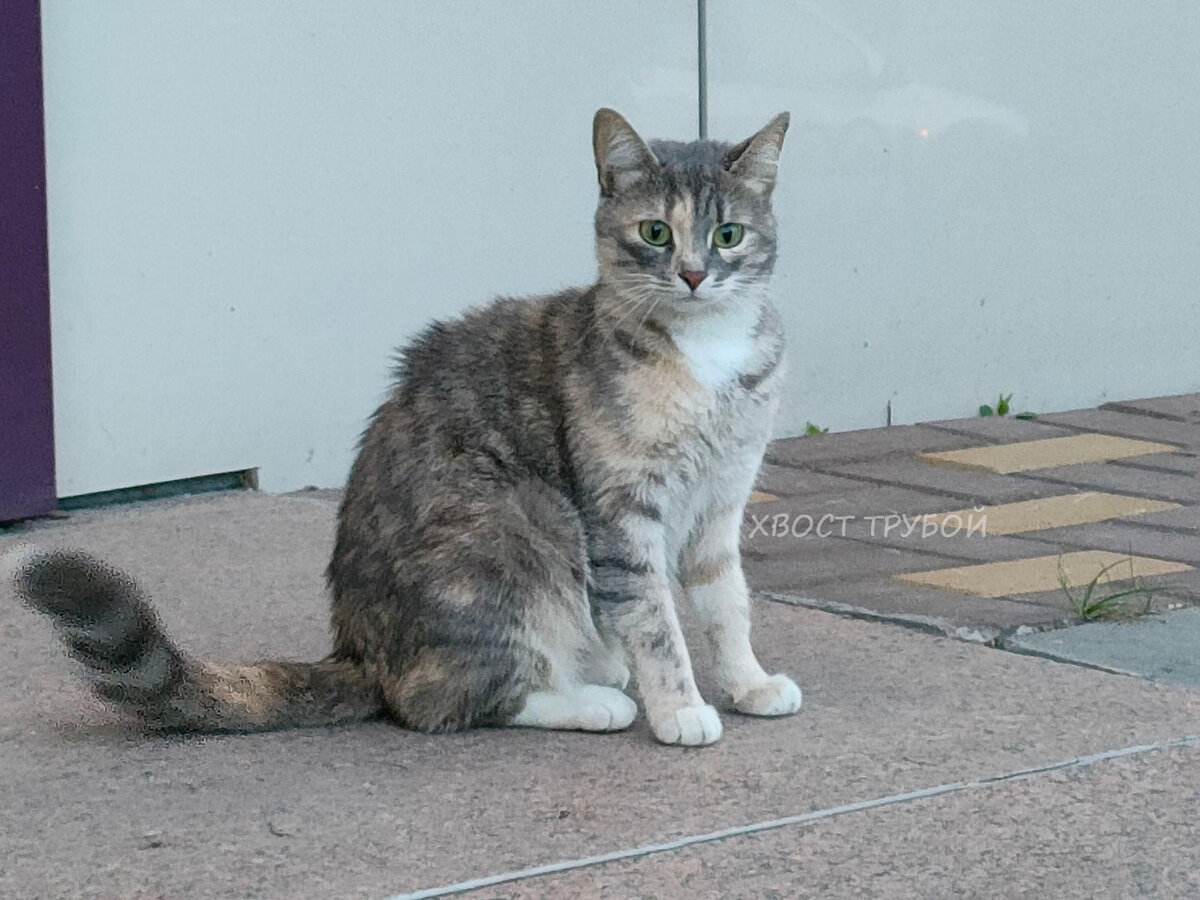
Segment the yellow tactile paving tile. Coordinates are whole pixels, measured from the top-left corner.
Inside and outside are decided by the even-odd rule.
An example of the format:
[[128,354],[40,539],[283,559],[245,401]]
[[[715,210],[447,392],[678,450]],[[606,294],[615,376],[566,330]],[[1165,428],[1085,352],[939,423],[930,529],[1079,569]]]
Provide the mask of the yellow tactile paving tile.
[[987,535],[1005,535],[1099,522],[1111,519],[1136,516],[1178,508],[1179,504],[1146,498],[1100,492],[1083,492],[1004,504],[978,509],[967,509],[922,516],[921,518],[941,525],[984,520]]
[[1100,462],[1156,453],[1177,452],[1179,448],[1173,445],[1100,434],[1088,434],[946,451],[924,453],[921,457],[932,462],[984,470],[1002,474],[1077,464]]
[[770,493],[756,490],[751,493],[748,502],[750,504],[761,503],[774,501],[779,499],[779,497]]
[[895,575],[895,580],[926,587],[938,588],[985,597],[996,597],[1041,592],[1060,588],[1060,565],[1071,586],[1087,585],[1107,566],[1113,566],[1101,579],[1103,583],[1124,581],[1137,577],[1183,572],[1192,569],[1187,564],[1098,550],[1086,550],[1069,553]]

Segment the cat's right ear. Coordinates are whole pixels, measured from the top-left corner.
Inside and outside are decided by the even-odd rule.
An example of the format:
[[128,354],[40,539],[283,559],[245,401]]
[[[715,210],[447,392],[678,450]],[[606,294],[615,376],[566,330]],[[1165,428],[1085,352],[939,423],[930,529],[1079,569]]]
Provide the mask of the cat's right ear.
[[624,190],[653,172],[659,165],[657,158],[628,122],[618,113],[611,109],[601,108],[595,114],[593,126],[593,144],[598,178],[602,195],[609,196]]

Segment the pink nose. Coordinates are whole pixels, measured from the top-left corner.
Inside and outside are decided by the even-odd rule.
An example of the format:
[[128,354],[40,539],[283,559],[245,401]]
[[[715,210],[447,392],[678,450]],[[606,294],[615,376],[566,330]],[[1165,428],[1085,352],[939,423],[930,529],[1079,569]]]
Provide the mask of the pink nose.
[[682,271],[679,276],[688,284],[692,291],[695,291],[700,284],[706,277],[707,273],[702,271]]

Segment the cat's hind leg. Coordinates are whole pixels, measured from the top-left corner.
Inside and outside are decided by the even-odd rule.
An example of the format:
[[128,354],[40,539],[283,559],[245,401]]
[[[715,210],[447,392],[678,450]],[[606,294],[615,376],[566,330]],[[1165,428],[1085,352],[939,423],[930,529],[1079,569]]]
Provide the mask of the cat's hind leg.
[[508,722],[510,726],[600,732],[621,730],[629,726],[637,715],[637,706],[633,700],[616,688],[592,684],[583,684],[563,688],[532,691],[524,698],[524,707]]
[[597,633],[587,602],[585,536],[577,514],[567,499],[538,481],[510,485],[496,485],[486,492],[444,491],[455,503],[432,497],[420,536],[400,553],[405,580],[393,588],[384,628],[362,628],[362,605],[351,591],[343,592],[335,609],[335,624],[344,609],[346,655],[380,660],[382,693],[389,713],[404,725],[421,731],[442,732],[477,726],[513,725],[606,732],[627,727],[636,715],[635,702],[602,682],[622,683],[629,677],[618,656],[614,658]]

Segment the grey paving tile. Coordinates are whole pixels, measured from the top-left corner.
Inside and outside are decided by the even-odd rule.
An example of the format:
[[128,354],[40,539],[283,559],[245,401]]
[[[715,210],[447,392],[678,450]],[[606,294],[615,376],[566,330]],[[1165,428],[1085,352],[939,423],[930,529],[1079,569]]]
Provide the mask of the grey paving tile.
[[1194,453],[1181,452],[1175,453],[1152,454],[1112,461],[1111,465],[1140,469],[1162,471],[1196,476],[1200,474],[1200,456]]
[[1182,562],[1200,567],[1200,538],[1194,535],[1144,527],[1134,518],[1052,529],[1028,534],[1028,538],[1050,542],[1077,549],[1099,549]]
[[980,439],[919,426],[895,426],[777,440],[768,447],[767,458],[770,462],[798,467],[821,461],[849,461],[867,459],[902,451],[916,453],[940,450],[961,449],[986,443]]
[[984,442],[1001,444],[1068,436],[1075,433],[1068,429],[1035,420],[1017,419],[1009,416],[1003,417],[992,416],[954,419],[920,423],[922,426],[980,439]]
[[1194,452],[1200,449],[1200,425],[1104,409],[1084,409],[1040,416],[1038,421],[1065,426],[1081,431],[1089,431],[1177,445]]
[[[962,502],[956,498],[899,488],[864,486],[860,484],[858,489],[793,497],[748,506],[743,520],[742,549],[750,554],[771,556],[789,552],[797,542],[840,537],[844,530],[848,535],[852,525],[864,526],[869,530],[872,517],[887,516],[891,522],[896,516],[907,515],[911,523],[915,514],[950,511]],[[877,531],[882,531],[888,522],[874,518]]]
[[1042,897],[1058,900],[1093,900],[1097,897],[1195,898],[1200,895],[1200,871],[1196,864],[1200,822],[1192,811],[1200,806],[1200,788],[1195,777],[1200,749],[1180,747],[992,784],[981,790],[963,791],[674,851],[546,876],[463,895],[471,900],[576,900],[580,898],[646,898],[680,900],[720,897],[778,900],[785,898],[997,898]]
[[1110,463],[1087,463],[1016,473],[1011,477],[1024,481],[1038,481],[1138,496],[1187,504],[1200,502],[1200,479],[1193,474],[1167,472]]
[[1052,631],[1011,637],[1006,643],[1013,648],[1072,662],[1078,662],[1129,673],[1164,682],[1200,685],[1200,609],[1190,608],[1137,618],[1128,622],[1112,623],[1094,622]]
[[1159,417],[1184,422],[1200,424],[1200,392],[1168,396],[1108,403],[1101,405],[1102,409]]
[[921,570],[938,567],[940,558],[913,552],[836,538],[822,539],[783,539],[776,543],[776,552],[757,557],[743,552],[743,567],[748,584],[755,590],[803,593],[815,586],[836,581],[854,581],[880,575]]
[[1200,506],[1191,506],[1138,517],[1138,522],[1144,525],[1196,532],[1200,532]]
[[759,473],[755,486],[757,490],[785,497],[860,489],[862,483],[830,475],[826,475],[812,471],[765,463]]
[[958,498],[965,503],[1003,503],[1076,492],[1071,489],[988,472],[935,463],[910,454],[895,454],[882,458],[852,463],[826,463],[817,465],[824,472],[863,479],[875,483],[927,490]]
[[[771,671],[790,671],[806,692],[799,716],[767,722],[726,713],[723,741],[698,751],[656,746],[641,720],[627,733],[603,736],[504,729],[429,737],[379,722],[352,727],[191,739],[140,736],[115,728],[112,715],[82,692],[73,667],[56,646],[47,623],[5,597],[0,604],[0,797],[0,897],[70,896],[378,897],[559,859],[566,859],[998,772],[1185,733],[1200,718],[1200,694],[779,604],[754,604],[755,649]],[[328,651],[327,604],[321,573],[332,542],[334,510],[330,503],[241,495],[101,512],[0,537],[0,549],[27,538],[86,547],[139,574],[170,632],[196,657],[232,662],[281,657],[315,660]],[[712,671],[704,643],[692,641],[701,673]],[[281,814],[290,824],[287,837],[271,833],[270,822]],[[162,846],[142,849],[147,831],[159,831]]]
[[956,533],[929,533],[919,525],[909,530],[904,522],[877,520],[873,523],[863,519],[848,523],[846,533],[850,538],[893,548],[914,550],[960,561],[988,562],[1022,558],[1061,552],[1062,545],[1048,539],[1028,539],[1024,536],[982,535],[977,531],[968,537],[964,530]]

